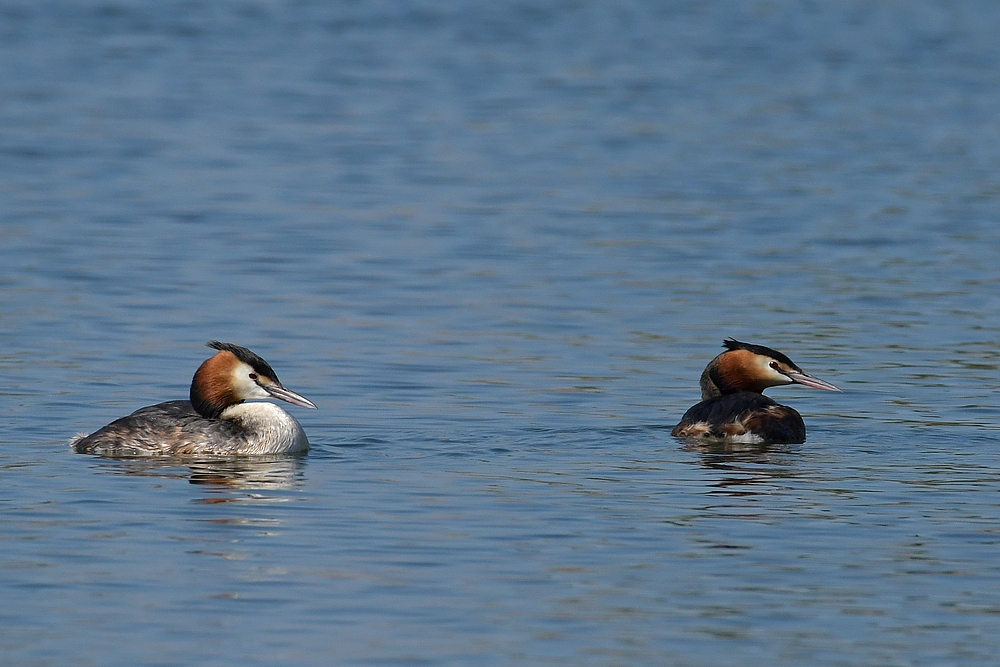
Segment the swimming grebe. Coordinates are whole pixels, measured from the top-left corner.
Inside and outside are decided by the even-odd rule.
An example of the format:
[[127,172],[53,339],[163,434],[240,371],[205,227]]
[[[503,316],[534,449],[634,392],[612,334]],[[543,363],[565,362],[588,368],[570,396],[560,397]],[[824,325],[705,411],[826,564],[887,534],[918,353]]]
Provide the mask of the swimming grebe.
[[793,383],[830,391],[840,391],[836,386],[805,373],[785,355],[767,347],[740,342],[730,338],[722,343],[726,350],[711,361],[701,376],[702,401],[689,409],[672,431],[673,436],[718,439],[729,442],[754,443],[803,443],[806,437],[805,425],[799,413],[793,409],[779,404],[760,393],[766,388]]
[[211,341],[207,346],[219,351],[199,366],[192,381],[189,400],[170,401],[142,408],[109,424],[90,435],[80,434],[69,442],[76,452],[112,456],[189,456],[210,455],[233,456],[306,452],[309,447],[307,437],[297,420],[276,404],[256,402],[245,403],[246,399],[275,398],[300,406],[317,409],[311,401],[283,386],[268,363],[250,350],[233,344]]

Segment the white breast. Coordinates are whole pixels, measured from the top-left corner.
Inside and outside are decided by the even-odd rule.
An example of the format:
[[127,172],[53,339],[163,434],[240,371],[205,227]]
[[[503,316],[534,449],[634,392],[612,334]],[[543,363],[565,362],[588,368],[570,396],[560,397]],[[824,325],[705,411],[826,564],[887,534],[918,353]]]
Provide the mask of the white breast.
[[245,430],[245,443],[240,444],[238,454],[269,454],[298,453],[308,451],[309,442],[303,429],[295,418],[277,405],[267,402],[249,402],[231,406],[223,411],[219,418],[236,422]]

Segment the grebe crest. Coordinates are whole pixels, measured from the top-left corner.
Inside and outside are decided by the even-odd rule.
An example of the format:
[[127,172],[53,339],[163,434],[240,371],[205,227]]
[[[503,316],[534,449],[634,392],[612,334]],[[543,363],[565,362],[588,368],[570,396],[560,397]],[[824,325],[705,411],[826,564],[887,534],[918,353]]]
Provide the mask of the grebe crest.
[[242,455],[296,453],[308,450],[308,440],[298,421],[279,406],[269,403],[244,403],[249,399],[276,398],[299,406],[316,409],[311,401],[283,386],[271,366],[262,358],[246,347],[211,340],[207,345],[219,352],[201,364],[192,379],[189,401],[172,401],[145,407],[104,427],[93,434],[77,436],[70,442],[76,452],[112,456],[155,456]]
[[841,391],[832,384],[807,374],[786,355],[768,347],[746,343],[729,338],[722,343],[726,350],[711,361],[702,374],[700,381],[702,401],[688,410],[671,433],[678,437],[717,439],[737,443],[800,443],[805,441],[806,432],[804,423],[799,413],[790,407],[781,405],[762,394],[765,389],[776,386],[797,384],[830,391]]

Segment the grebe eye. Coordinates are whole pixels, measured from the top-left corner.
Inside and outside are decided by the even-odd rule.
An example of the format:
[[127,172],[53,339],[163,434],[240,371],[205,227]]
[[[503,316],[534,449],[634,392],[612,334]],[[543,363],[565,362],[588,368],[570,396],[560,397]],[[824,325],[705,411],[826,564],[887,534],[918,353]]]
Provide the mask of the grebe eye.
[[255,373],[250,373],[249,376],[249,378],[253,380],[257,380],[258,379],[258,375]]
[[776,361],[772,361],[768,363],[770,367],[775,370],[780,370],[779,367],[778,363]]

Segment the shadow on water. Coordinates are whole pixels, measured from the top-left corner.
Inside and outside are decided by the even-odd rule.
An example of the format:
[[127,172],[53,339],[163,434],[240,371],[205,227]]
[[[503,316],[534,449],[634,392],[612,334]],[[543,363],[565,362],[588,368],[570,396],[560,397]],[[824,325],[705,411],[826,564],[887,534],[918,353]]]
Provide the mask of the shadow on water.
[[292,488],[302,484],[304,460],[302,456],[277,456],[269,457],[199,460],[189,460],[173,458],[144,459],[98,458],[102,463],[102,470],[113,475],[148,477],[170,479],[187,479],[190,483],[222,488],[253,490],[271,490]]

